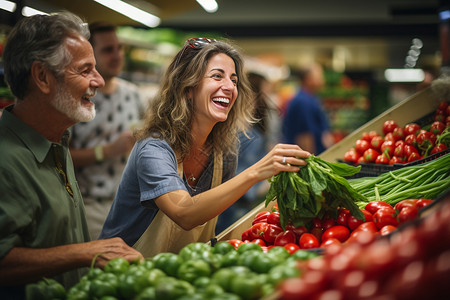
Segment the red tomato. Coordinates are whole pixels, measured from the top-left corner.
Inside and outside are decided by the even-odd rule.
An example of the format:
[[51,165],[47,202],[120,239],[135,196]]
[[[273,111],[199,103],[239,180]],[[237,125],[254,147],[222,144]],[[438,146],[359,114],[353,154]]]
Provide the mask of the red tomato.
[[445,150],[448,148],[445,144],[439,144],[434,147],[433,148],[430,153],[430,154],[434,154]]
[[260,239],[255,239],[250,241],[251,243],[255,243],[261,246],[267,246],[264,240]]
[[267,221],[267,217],[270,213],[271,212],[264,211],[257,214],[256,215],[253,221],[252,220],[252,225],[259,223],[266,223]]
[[324,231],[322,227],[313,227],[310,231],[309,233],[313,235],[317,240],[320,245],[321,242],[321,238]]
[[286,230],[289,230],[294,232],[297,236],[298,239],[303,233],[309,232],[308,231],[308,229],[304,226],[300,226],[296,227],[292,224],[287,224],[286,226]]
[[371,163],[375,162],[376,159],[379,154],[380,156],[380,154],[377,150],[373,149],[368,149],[363,153],[364,161],[367,163]]
[[379,231],[381,236],[387,235],[393,231],[397,229],[397,227],[392,225],[385,225],[387,226],[383,226]]
[[265,241],[269,243],[273,243],[279,233],[283,232],[283,229],[279,226],[272,224],[267,224],[266,223],[267,227],[262,236]]
[[396,141],[395,137],[394,137],[392,132],[390,132],[386,134],[384,138],[385,141],[391,141],[395,142]]
[[417,144],[417,140],[416,135],[412,134],[410,134],[406,136],[404,140],[406,145],[416,146],[415,145]]
[[393,155],[399,157],[403,157],[404,155],[404,143],[400,143],[402,144],[399,144],[395,146]]
[[388,120],[383,123],[382,130],[384,134],[385,135],[394,131],[394,129],[398,127],[398,126],[395,121],[391,120]]
[[436,121],[443,122],[445,120],[446,116],[444,113],[439,113],[437,112],[434,116],[433,120]]
[[312,222],[312,226],[313,228],[316,227],[322,228],[322,220],[318,217],[314,217],[316,218],[313,218]]
[[319,247],[319,243],[317,239],[313,234],[309,233],[305,233],[300,237],[299,241],[299,245],[301,249],[308,249],[317,248]]
[[408,156],[407,163],[408,163],[419,160],[420,159],[422,159],[422,156],[418,153],[414,152],[412,153]]
[[443,122],[437,121],[436,121],[432,123],[429,130],[430,132],[436,135],[441,134],[444,129],[445,131],[446,126]]
[[[351,233],[349,237],[345,243],[353,243],[355,242],[361,245],[367,245],[374,241],[376,237],[378,234],[376,227],[373,223],[374,222],[367,222],[373,224],[373,230],[356,230]],[[366,224],[368,223],[364,223],[359,226]]]
[[322,248],[323,248],[333,245],[341,245],[342,243],[338,239],[334,238],[330,238],[326,240],[321,243],[319,247]]
[[442,111],[447,111],[447,113],[445,114],[450,114],[449,111],[450,113],[450,110],[448,110],[449,105],[450,104],[445,101],[441,101],[439,104],[438,109]]
[[291,255],[295,252],[301,248],[296,244],[294,243],[289,243],[283,246]]
[[396,216],[395,211],[391,206],[390,208],[386,207],[387,208],[381,208],[374,213],[373,216],[374,222],[377,228],[380,229],[385,225],[389,225],[398,226],[398,222]]
[[431,144],[432,145],[434,145],[436,141],[436,136],[432,133],[428,131],[422,131],[422,132],[418,134],[416,140],[420,147],[425,147]]
[[252,240],[260,238],[264,238],[265,233],[268,229],[269,224],[265,223],[259,223],[252,225],[252,226],[248,232],[247,234],[249,240]]
[[241,240],[237,239],[230,239],[232,240],[228,240],[228,244],[229,243],[236,249],[237,249],[239,245],[245,243]]
[[401,158],[397,156],[394,156],[390,159],[389,164],[390,165],[397,164],[401,164],[405,162],[401,159]]
[[404,154],[407,158],[408,157],[413,153],[419,153],[416,147],[407,144],[407,145],[404,146]]
[[360,139],[357,139],[355,143],[355,148],[356,152],[360,154],[361,155],[368,149],[370,148],[370,145],[368,141]]
[[280,223],[280,217],[279,212],[275,211],[276,212],[271,212],[267,217],[267,223],[271,224],[275,224],[276,225],[281,226]]
[[391,141],[392,140],[388,140],[384,141],[380,148],[381,153],[384,154],[389,157],[392,157],[393,153],[394,155],[395,142]]
[[335,238],[339,240],[341,242],[345,242],[348,238],[350,234],[350,230],[345,226],[340,225],[336,225],[328,229],[323,233],[321,238],[322,242],[325,241],[330,238]]
[[246,240],[252,240],[253,238],[253,236],[251,236],[251,228],[247,229],[243,232],[241,236],[241,240],[245,241]]
[[372,201],[367,204],[366,203],[365,210],[367,211],[373,215],[377,210],[383,207],[393,208],[391,205],[383,201]]
[[370,222],[365,222],[359,225],[352,233],[356,232],[357,231],[368,231],[374,233],[375,233],[379,230],[378,229],[373,221],[368,221]]
[[336,225],[336,221],[334,219],[330,218],[325,218],[327,219],[322,220],[322,228],[325,230],[331,227]]
[[360,158],[360,154],[357,152],[355,148],[352,148],[344,154],[344,160],[348,162],[351,162],[355,164],[357,163],[359,158]]
[[371,140],[370,145],[371,147],[376,150],[379,150],[381,146],[384,141],[384,138],[380,136],[376,136]]
[[417,199],[416,204],[417,208],[420,209],[432,203],[434,201],[430,199],[419,198],[421,199]]
[[404,129],[405,136],[407,136],[411,134],[416,135],[421,128],[418,124],[414,123],[410,123],[406,125]]
[[360,220],[355,217],[356,216],[350,215],[347,221],[347,224],[350,230],[354,230],[360,225],[365,222],[373,221],[372,220],[372,214],[366,210],[364,209],[359,209],[363,212],[365,219],[366,220]]
[[399,224],[404,224],[402,223],[408,222],[417,218],[418,216],[418,208],[415,206],[406,206],[401,209],[397,216],[397,220]]
[[378,155],[375,161],[376,164],[389,164],[390,159],[389,159],[387,155],[383,153],[383,154]]
[[278,234],[275,239],[274,244],[276,246],[283,246],[289,243],[296,243],[296,236],[294,232],[287,230]]
[[403,140],[405,138],[404,129],[400,127],[398,127],[394,129],[392,133],[394,137],[394,138],[396,141]]
[[395,204],[394,208],[397,212],[401,211],[404,207],[408,207],[411,206],[416,207],[416,199],[404,199],[406,200],[402,200]]
[[336,223],[340,225],[347,226],[348,218],[351,214],[349,210],[345,208],[341,208],[339,211],[338,216],[336,222]]

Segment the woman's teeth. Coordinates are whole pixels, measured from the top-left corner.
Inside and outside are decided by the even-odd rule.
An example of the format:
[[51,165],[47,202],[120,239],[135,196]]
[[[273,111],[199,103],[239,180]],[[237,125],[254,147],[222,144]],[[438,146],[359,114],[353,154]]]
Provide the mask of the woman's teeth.
[[229,103],[230,102],[228,98],[215,98],[212,100],[216,103],[219,103],[220,105],[227,106]]

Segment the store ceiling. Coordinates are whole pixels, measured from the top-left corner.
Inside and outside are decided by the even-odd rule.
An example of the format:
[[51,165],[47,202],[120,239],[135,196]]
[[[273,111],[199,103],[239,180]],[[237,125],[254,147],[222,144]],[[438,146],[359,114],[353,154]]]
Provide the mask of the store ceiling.
[[[347,56],[354,62],[356,68],[369,68],[397,63],[401,65],[412,38],[418,37],[424,40],[425,45],[422,58],[434,60],[436,51],[439,47],[439,22],[438,13],[448,1],[444,0],[342,0],[338,1],[334,0],[217,0],[220,9],[215,13],[206,13],[195,0],[123,0],[146,8],[161,18],[160,28],[169,28],[197,32],[217,32],[236,40],[249,54],[262,56],[276,52],[281,53],[285,62],[294,63],[299,60],[299,53],[312,53],[329,57],[339,53],[348,52]],[[126,25],[145,28],[145,26],[103,6],[92,0],[19,0],[24,4],[46,11],[69,10],[81,16],[89,22],[100,20],[107,20],[117,25]]]
[[[377,26],[381,30],[396,27],[395,31],[408,30],[407,27],[419,28],[423,31],[438,24],[438,11],[445,1],[441,0],[381,0],[373,1],[351,0],[320,0],[316,1],[306,0],[216,0],[220,6],[216,13],[206,13],[195,0],[124,0],[128,2],[146,8],[160,17],[162,22],[160,27],[170,27],[182,29],[208,29],[217,30],[233,36],[240,35],[256,36],[271,35],[299,35],[336,34],[337,30],[346,35],[356,33],[361,33],[361,29]],[[38,8],[55,10],[66,9],[83,16],[87,21],[108,20],[118,25],[144,26],[91,0],[21,0],[22,3]]]

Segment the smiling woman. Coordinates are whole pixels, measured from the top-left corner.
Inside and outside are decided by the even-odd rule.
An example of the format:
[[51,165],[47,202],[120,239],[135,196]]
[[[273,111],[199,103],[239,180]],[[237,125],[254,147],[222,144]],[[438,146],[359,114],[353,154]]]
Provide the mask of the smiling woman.
[[[228,43],[205,38],[188,39],[170,64],[162,81],[158,95],[152,102],[146,114],[143,127],[136,132],[137,142],[131,153],[117,193],[100,238],[119,236],[147,257],[162,252],[177,252],[188,243],[205,242],[214,237],[217,216],[238,199],[254,184],[271,177],[281,171],[298,171],[298,165],[306,164],[301,158],[308,157],[308,153],[293,145],[278,145],[256,164],[234,177],[237,160],[238,131],[243,131],[252,120],[251,91],[246,77],[241,54]],[[282,164],[283,156],[289,164]]]

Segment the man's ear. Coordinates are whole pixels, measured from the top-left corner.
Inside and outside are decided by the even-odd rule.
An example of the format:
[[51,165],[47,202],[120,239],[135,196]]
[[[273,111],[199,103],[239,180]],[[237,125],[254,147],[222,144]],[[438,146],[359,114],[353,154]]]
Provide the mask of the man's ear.
[[34,61],[31,67],[31,76],[32,80],[35,85],[41,92],[45,94],[49,94],[51,91],[52,81],[54,80],[54,76],[53,75],[42,63],[38,61]]

